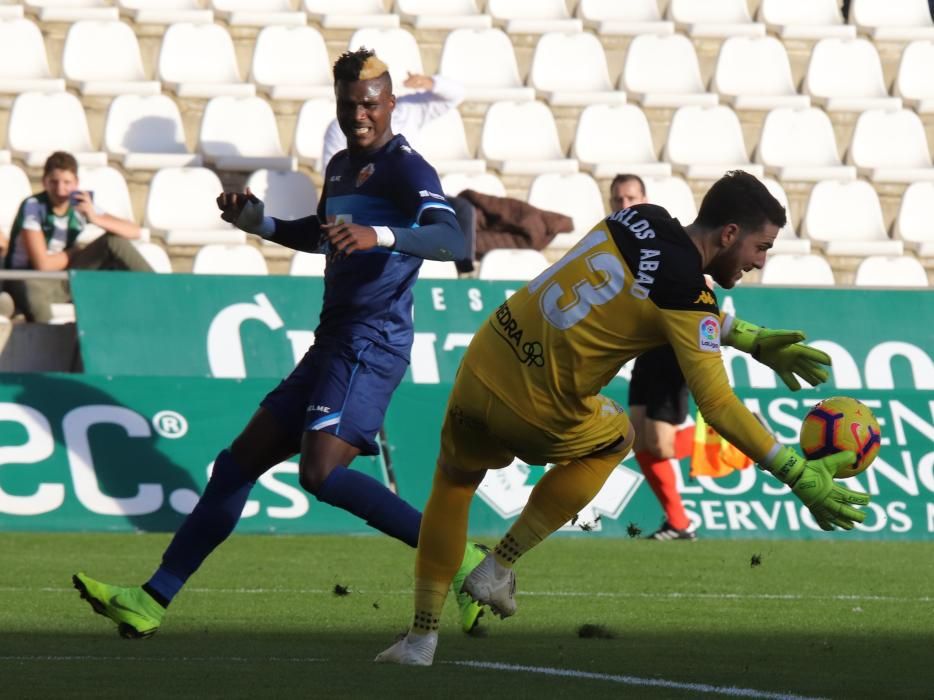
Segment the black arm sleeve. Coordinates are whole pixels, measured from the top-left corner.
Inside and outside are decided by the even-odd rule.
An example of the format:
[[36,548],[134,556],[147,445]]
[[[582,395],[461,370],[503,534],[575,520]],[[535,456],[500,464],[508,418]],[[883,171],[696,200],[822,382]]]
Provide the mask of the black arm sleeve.
[[453,212],[448,209],[439,207],[426,209],[420,216],[420,226],[415,228],[390,227],[396,239],[393,249],[425,259],[446,261],[464,259],[467,247],[464,235]]
[[312,215],[307,217],[291,221],[275,219],[275,232],[268,240],[295,250],[309,252],[317,252],[321,239],[321,228],[320,221],[317,215]]

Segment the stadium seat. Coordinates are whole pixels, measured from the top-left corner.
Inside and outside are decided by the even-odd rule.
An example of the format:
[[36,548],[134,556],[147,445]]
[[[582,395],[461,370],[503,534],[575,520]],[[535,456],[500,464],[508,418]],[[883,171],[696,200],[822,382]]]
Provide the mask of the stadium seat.
[[861,111],[874,108],[901,108],[901,98],[889,96],[886,90],[880,58],[873,44],[865,39],[846,39],[826,38],[817,42],[812,51],[802,89],[810,95],[813,103],[821,106],[830,111]]
[[626,90],[629,96],[647,107],[679,107],[689,105],[714,105],[718,103],[717,94],[706,92],[703,84],[696,52],[690,40],[680,33],[669,36],[644,35],[635,37],[630,43],[620,81],[620,88]]
[[335,119],[336,111],[336,104],[333,98],[329,99],[321,99],[307,100],[301,108],[297,119],[293,141],[293,153],[298,157],[299,163],[309,166],[320,173],[325,169],[322,162],[323,143],[324,135],[330,123]]
[[566,249],[571,247],[596,224],[606,216],[604,198],[597,184],[590,175],[583,173],[560,174],[556,173],[547,173],[536,177],[531,183],[527,200],[529,204],[544,210],[557,212],[572,217],[574,228],[571,233],[559,233],[548,246],[552,249]]
[[94,151],[91,143],[87,120],[82,105],[77,97],[67,92],[48,93],[26,92],[16,96],[11,109],[8,128],[8,144],[14,156],[21,159],[30,167],[41,167],[52,152],[62,150],[72,153],[81,165],[106,165],[107,157],[104,152]]
[[371,28],[390,28],[399,26],[399,15],[385,12],[382,0],[303,0],[303,6],[310,19],[318,23],[321,27],[329,29],[347,28],[354,29],[366,27]]
[[419,279],[458,279],[458,274],[456,264],[452,261],[447,261],[431,260],[425,259],[422,263],[419,270]]
[[592,30],[598,35],[621,35],[634,36],[642,34],[669,35],[674,32],[674,22],[662,20],[656,0],[580,0],[577,7],[577,15],[583,20],[585,27]]
[[495,25],[503,27],[508,34],[535,34],[556,31],[560,32],[579,31],[583,29],[582,20],[570,17],[565,0],[537,0],[531,3],[526,0],[487,0],[486,10],[493,18]]
[[245,243],[246,234],[222,220],[215,199],[223,189],[221,181],[215,173],[203,167],[179,168],[170,167],[162,169],[155,173],[150,183],[144,219],[145,224],[155,236],[161,237],[167,245],[200,245],[214,243]]
[[672,217],[677,218],[684,227],[693,222],[697,214],[697,209],[693,194],[690,187],[685,180],[676,176],[650,177],[643,178],[646,189],[646,195],[649,201],[666,209]]
[[909,186],[902,197],[901,204],[895,223],[895,235],[904,242],[905,246],[914,250],[922,257],[934,257],[934,182],[919,182]]
[[534,88],[522,86],[513,46],[507,35],[498,29],[475,30],[471,29],[456,29],[448,34],[443,44],[438,72],[442,75],[457,81],[465,87],[465,100],[483,102],[532,100],[535,96]]
[[856,169],[852,166],[843,165],[839,155],[831,120],[823,110],[814,107],[800,109],[780,108],[770,111],[765,118],[756,154],[756,161],[763,164],[767,173],[771,174],[783,181],[818,181],[828,179],[851,180],[856,178]]
[[[82,191],[93,191],[93,199],[95,204],[108,214],[131,221],[137,221],[132,204],[127,183],[122,173],[111,166],[79,167],[79,185]],[[77,240],[82,243],[89,242],[105,232],[98,227],[90,223]],[[150,231],[144,227],[141,231],[139,240],[148,241],[150,236]]]
[[736,114],[727,106],[702,107],[698,106],[686,106],[678,109],[673,115],[664,151],[666,160],[670,162],[674,170],[682,173],[690,179],[719,179],[727,170],[742,169],[759,177],[763,175],[763,166],[749,162],[740,124]]
[[531,281],[550,266],[547,257],[538,250],[530,249],[513,249],[499,248],[488,251],[483,257],[480,266],[478,277],[482,280],[523,281]]
[[348,44],[348,49],[352,51],[364,47],[375,50],[378,56],[388,65],[393,84],[393,90],[396,96],[413,92],[403,84],[409,74],[423,74],[424,70],[420,50],[413,34],[403,28],[362,28],[353,33]]
[[164,86],[180,97],[210,98],[217,96],[254,96],[256,86],[242,81],[231,37],[223,26],[215,24],[176,23],[168,27],[164,35],[158,60],[157,74]]
[[738,110],[766,110],[778,107],[806,107],[810,105],[810,97],[797,93],[793,80],[788,56],[782,43],[774,37],[730,37],[721,45],[710,89],[720,93],[722,99]]
[[769,250],[769,254],[791,253],[796,254],[805,254],[810,252],[811,248],[810,241],[797,236],[791,214],[787,195],[781,184],[773,178],[763,178],[762,181],[771,194],[776,198],[786,210],[787,224],[780,230],[772,248]]
[[62,62],[63,72],[69,87],[75,88],[84,95],[108,95],[112,96],[129,94],[152,95],[162,92],[159,81],[147,80],[144,72],[140,48],[136,35],[130,25],[119,21],[82,20],[72,24],[67,33],[63,50]]
[[50,70],[44,41],[38,26],[30,20],[13,18],[0,20],[0,92],[16,94],[29,91],[44,92],[65,91],[65,80],[52,77]]
[[127,170],[157,170],[164,167],[196,166],[201,164],[201,156],[188,151],[181,116],[176,102],[166,95],[141,96],[137,95],[120,95],[112,101],[106,115],[104,130],[103,145],[111,160],[117,161]]
[[814,186],[808,201],[802,223],[802,231],[811,239],[812,245],[822,248],[826,255],[852,255],[861,256],[877,254],[884,255],[902,254],[903,250],[902,241],[889,239],[886,232],[880,203],[874,188],[865,180],[856,180],[851,182],[823,181]]
[[917,41],[909,44],[903,51],[894,85],[894,93],[901,97],[907,106],[914,108],[920,114],[929,114],[934,113],[934,71],[930,70],[934,62],[934,41]]
[[334,84],[331,65],[324,39],[316,29],[305,26],[295,27],[271,26],[260,30],[253,55],[250,79],[273,100],[303,100],[315,98],[332,98],[334,94]]
[[265,214],[282,220],[295,220],[315,214],[317,209],[318,195],[314,184],[307,175],[301,172],[291,171],[276,171],[264,169],[255,172],[247,179],[246,186],[255,195],[264,202]]
[[173,271],[171,261],[165,249],[155,243],[144,241],[134,240],[133,243],[138,251],[153,269],[154,272],[162,274],[171,274]]
[[431,120],[412,137],[411,144],[436,170],[440,174],[451,172],[474,173],[483,173],[486,169],[486,162],[482,159],[474,158],[468,147],[464,125],[458,109],[450,109],[441,116]]
[[542,102],[496,102],[489,107],[485,117],[481,136],[480,155],[486,159],[490,167],[504,174],[534,174],[554,172],[566,173],[578,171],[577,159],[565,158],[561,148],[556,125],[551,110]]
[[40,22],[47,23],[55,22],[68,23],[84,20],[115,20],[119,18],[119,11],[106,0],[25,0],[24,4],[26,11],[36,16]]
[[769,256],[761,273],[760,282],[765,285],[802,286],[835,286],[835,281],[833,272],[829,263],[823,256],[816,254],[776,254]]
[[548,31],[539,38],[533,56],[528,83],[537,90],[539,95],[553,105],[560,106],[570,105],[574,106],[626,102],[625,92],[615,90],[610,80],[605,52],[598,38],[592,34],[581,32],[565,33]]
[[231,26],[241,26],[264,27],[272,25],[289,25],[294,26],[306,24],[306,14],[301,11],[294,11],[292,0],[210,0],[210,5],[214,11],[216,16]]
[[484,194],[500,197],[506,197],[506,189],[499,177],[492,173],[473,174],[467,173],[450,173],[441,177],[442,191],[449,196],[456,196],[468,189]]
[[765,36],[765,25],[752,20],[745,0],[704,0],[700,3],[696,0],[671,0],[668,9],[668,17],[675,22],[677,28],[694,37]]
[[214,23],[214,14],[212,10],[204,8],[200,0],[116,0],[116,4],[120,9],[121,14],[130,19],[138,25],[168,25],[176,23]]
[[847,158],[849,162],[857,167],[860,175],[867,177],[874,182],[895,182],[908,183],[925,180],[934,180],[934,169],[924,128],[920,118],[916,113],[908,109],[894,110],[865,110],[857,120]]
[[10,164],[0,165],[0,231],[4,236],[8,235],[20,205],[22,201],[34,193],[29,179],[25,172],[18,166]]
[[192,266],[192,273],[199,274],[248,275],[268,275],[268,270],[265,258],[258,248],[247,244],[207,244],[200,248],[195,255]]
[[854,282],[855,286],[896,287],[929,287],[927,274],[922,264],[915,258],[907,255],[895,256],[872,255],[865,258],[857,267]]
[[16,19],[24,17],[23,6],[20,4],[9,4],[16,0],[4,0],[4,4],[0,4],[0,19]]
[[305,276],[324,277],[327,260],[325,255],[321,254],[298,251],[293,256],[290,263],[289,274],[295,276]]
[[578,159],[582,168],[588,170],[597,178],[610,177],[622,172],[631,172],[641,175],[666,176],[671,174],[671,164],[658,161],[647,118],[637,105],[591,105],[580,114],[571,154]]
[[909,41],[921,39],[934,39],[934,22],[928,0],[852,0],[850,8],[850,22],[876,42],[893,41]]
[[830,37],[843,38],[856,38],[856,27],[844,23],[839,0],[762,0],[758,12],[758,19],[766,24],[768,30],[784,40],[813,40]]
[[477,29],[490,28],[492,24],[492,18],[487,14],[481,14],[477,8],[476,0],[395,0],[395,12],[400,16],[402,21],[411,25],[416,29],[444,29],[473,28]]
[[233,97],[221,96],[210,99],[204,109],[198,141],[198,149],[205,161],[222,170],[251,171],[262,168],[277,170],[295,170],[298,160],[293,156],[286,154],[282,147],[275,115],[269,103],[258,97]]

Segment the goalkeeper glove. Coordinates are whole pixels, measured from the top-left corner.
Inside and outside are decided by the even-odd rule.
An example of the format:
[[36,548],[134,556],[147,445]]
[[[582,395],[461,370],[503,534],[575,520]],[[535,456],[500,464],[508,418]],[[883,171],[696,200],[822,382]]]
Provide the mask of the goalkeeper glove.
[[852,464],[855,460],[855,453],[848,451],[840,452],[818,460],[806,460],[790,447],[783,447],[766,468],[781,481],[791,486],[792,491],[811,512],[819,526],[824,530],[833,530],[834,526],[849,530],[865,520],[865,512],[854,507],[867,505],[870,500],[868,495],[854,491],[838,484],[833,478],[838,468]]
[[729,345],[750,354],[757,360],[773,369],[791,391],[798,391],[801,387],[795,374],[800,376],[813,386],[826,382],[830,375],[825,366],[831,366],[831,358],[826,353],[803,344],[805,336],[802,331],[780,330],[764,328],[734,317],[729,330],[723,340],[724,344]]

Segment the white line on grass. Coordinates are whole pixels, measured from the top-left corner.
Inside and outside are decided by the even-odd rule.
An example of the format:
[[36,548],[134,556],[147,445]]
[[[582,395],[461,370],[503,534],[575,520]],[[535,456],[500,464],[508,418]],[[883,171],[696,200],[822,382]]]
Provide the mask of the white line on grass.
[[10,656],[0,656],[0,661],[33,662],[47,662],[60,661],[64,662],[103,661],[109,662],[118,661],[145,662],[175,662],[196,663],[229,662],[327,662],[327,659],[306,657],[248,657],[226,656],[189,657],[185,656],[177,657],[154,656],[150,657],[132,656],[104,656],[82,655],[12,655]]
[[464,661],[447,662],[455,665],[502,671],[533,673],[552,676],[613,682],[631,686],[654,687],[681,690],[697,693],[707,693],[724,695],[734,697],[755,698],[773,700],[818,700],[809,696],[803,696],[786,693],[779,693],[732,686],[717,686],[708,684],[679,682],[662,679],[642,678],[633,676],[599,673],[549,667],[518,665],[490,662]]

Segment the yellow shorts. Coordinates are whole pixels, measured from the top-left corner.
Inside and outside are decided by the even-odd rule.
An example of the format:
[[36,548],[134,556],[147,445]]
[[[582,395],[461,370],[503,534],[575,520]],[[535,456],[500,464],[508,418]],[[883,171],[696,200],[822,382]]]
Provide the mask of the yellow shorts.
[[630,422],[622,407],[611,399],[600,395],[584,400],[590,412],[582,417],[581,423],[570,429],[564,427],[558,432],[534,425],[521,418],[521,411],[514,410],[491,392],[468,367],[462,365],[449,400],[441,437],[441,458],[447,464],[463,471],[501,468],[510,465],[516,456],[529,464],[540,465],[558,463],[595,453],[612,445],[629,434]]

